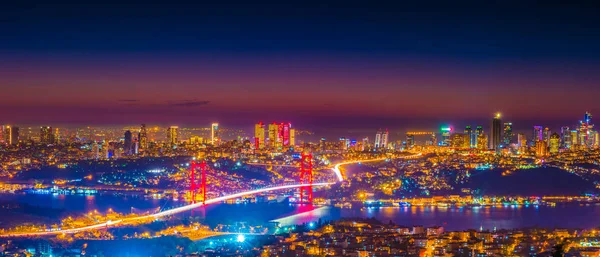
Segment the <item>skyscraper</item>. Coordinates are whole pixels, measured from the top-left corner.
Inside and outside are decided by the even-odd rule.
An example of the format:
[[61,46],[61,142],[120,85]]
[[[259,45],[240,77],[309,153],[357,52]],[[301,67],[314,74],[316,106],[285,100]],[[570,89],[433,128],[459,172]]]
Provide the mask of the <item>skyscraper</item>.
[[52,127],[46,126],[42,126],[40,129],[40,142],[44,144],[50,144],[54,143],[54,136],[53,132]]
[[290,144],[290,135],[291,123],[282,123],[281,126],[281,134],[283,145],[284,146],[289,146]]
[[489,145],[490,149],[494,149],[495,150],[499,149],[500,145],[501,145],[502,131],[502,126],[501,117],[500,113],[497,113],[493,119],[492,121],[491,128],[491,136],[489,141]]
[[542,140],[545,141],[547,146],[551,145],[550,144],[550,142],[551,130],[547,127],[546,127],[543,132],[543,135]]
[[385,131],[380,129],[376,134],[375,139],[375,149],[386,149],[387,147],[389,135],[389,131],[386,129]]
[[503,141],[504,147],[508,147],[509,145],[513,143],[513,134],[512,123],[510,122],[506,122],[504,123],[503,134]]
[[278,134],[279,128],[279,127],[277,123],[272,123],[268,125],[268,142],[269,148],[273,149],[277,149],[278,142],[278,138],[279,132]]
[[541,126],[534,126],[533,129],[533,141],[538,141],[543,140],[543,127]]
[[178,126],[172,126],[168,128],[167,133],[167,142],[172,146],[177,145],[178,141]]
[[132,132],[129,130],[127,130],[124,134],[124,147],[123,147],[125,156],[126,155],[128,155],[132,154],[133,144],[133,139]]
[[141,126],[140,131],[138,136],[139,140],[139,145],[140,149],[145,150],[148,148],[148,141],[146,125],[145,124],[141,124]]
[[295,142],[295,130],[294,128],[290,128],[289,133],[289,145],[293,147],[296,145]]
[[576,150],[579,148],[579,141],[578,130],[571,130],[571,148],[569,149]]
[[559,152],[560,144],[560,137],[557,133],[553,133],[550,137],[549,142],[549,150],[550,154],[555,154]]
[[571,147],[572,140],[571,137],[571,131],[569,127],[568,126],[564,126],[562,127],[561,128],[561,148],[566,149],[570,149]]
[[258,122],[260,123],[255,124],[255,149],[264,149],[265,147],[265,130],[264,123],[262,122]]
[[471,148],[475,146],[476,144],[476,135],[472,129],[473,128],[469,125],[465,127],[464,134],[468,135],[469,139],[469,145]]
[[526,135],[522,133],[519,133],[517,137],[517,145],[520,152],[525,152],[527,146],[527,142]]
[[19,143],[19,129],[18,127],[10,126],[6,126],[4,130],[5,142],[10,145],[15,145]]
[[[475,136],[475,141],[474,148],[479,148],[478,141],[478,136],[484,133],[483,128],[482,126],[478,126],[476,127]],[[487,140],[486,143],[487,145]]]
[[487,135],[482,132],[481,134],[478,134],[477,139],[477,148],[481,150],[485,150],[487,149],[487,145],[488,141]]
[[219,143],[220,138],[219,137],[219,123],[212,123],[211,126],[211,144],[216,145],[220,144]]

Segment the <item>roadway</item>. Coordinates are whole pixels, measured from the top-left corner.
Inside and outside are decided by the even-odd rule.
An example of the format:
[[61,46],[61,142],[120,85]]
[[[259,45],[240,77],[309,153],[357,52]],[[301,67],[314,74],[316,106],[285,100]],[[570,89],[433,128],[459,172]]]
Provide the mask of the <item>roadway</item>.
[[[343,174],[339,168],[344,165],[354,164],[359,163],[363,163],[372,162],[383,161],[390,158],[384,157],[386,158],[381,158],[366,160],[358,160],[339,163],[335,165],[332,169],[336,176],[339,182],[343,182],[344,180]],[[393,159],[411,159],[419,157],[423,154],[419,153],[416,153],[418,154],[408,155],[409,156],[396,157]]]

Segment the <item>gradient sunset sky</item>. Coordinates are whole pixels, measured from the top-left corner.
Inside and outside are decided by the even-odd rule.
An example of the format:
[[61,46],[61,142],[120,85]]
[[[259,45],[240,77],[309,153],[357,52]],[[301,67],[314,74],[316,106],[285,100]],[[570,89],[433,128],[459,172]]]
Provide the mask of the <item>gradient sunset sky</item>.
[[493,114],[499,110],[509,119],[527,124],[553,124],[580,119],[586,110],[600,115],[600,10],[595,6],[511,4],[429,2],[420,7],[399,2],[350,1],[292,4],[286,1],[254,3],[250,1],[224,4],[92,4],[81,0],[78,4],[20,3],[5,5],[0,10],[0,123],[123,124],[149,123],[202,125],[214,121],[239,127],[259,121],[289,121],[307,126],[374,127],[416,127],[447,122],[488,124]]

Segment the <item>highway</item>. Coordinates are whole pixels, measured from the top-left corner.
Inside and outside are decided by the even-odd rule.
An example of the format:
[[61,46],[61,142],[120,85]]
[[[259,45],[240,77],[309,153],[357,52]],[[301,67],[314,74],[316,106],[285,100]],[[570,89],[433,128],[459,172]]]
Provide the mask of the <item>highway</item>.
[[[360,160],[344,162],[336,164],[332,169],[336,176],[339,182],[345,181],[342,173],[339,168],[344,165],[360,163],[383,161],[390,158],[385,157],[387,158],[381,158],[366,160]],[[393,159],[410,159],[418,157],[422,155],[421,153],[417,153],[412,155],[400,157],[396,157]]]

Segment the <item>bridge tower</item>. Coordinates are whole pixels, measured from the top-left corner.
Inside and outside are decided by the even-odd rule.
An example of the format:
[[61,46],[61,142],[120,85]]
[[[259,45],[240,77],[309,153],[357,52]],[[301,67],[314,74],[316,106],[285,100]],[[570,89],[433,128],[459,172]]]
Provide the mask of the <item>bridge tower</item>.
[[[191,163],[190,182],[190,194],[192,198],[192,201],[195,202],[196,198],[196,194],[198,190],[201,190],[203,204],[205,204],[206,198],[206,170],[207,166],[206,161],[203,160],[203,161],[198,164],[196,161],[192,161]],[[201,174],[200,183],[199,185],[197,184],[196,173],[195,173],[198,167],[199,166],[201,170]]]
[[309,184],[309,186],[305,186],[300,188],[300,197],[299,202],[305,202],[304,196],[306,192],[306,203],[313,203],[313,191],[312,187],[313,181],[312,158],[312,154],[303,152],[301,155],[300,172],[300,184]]

